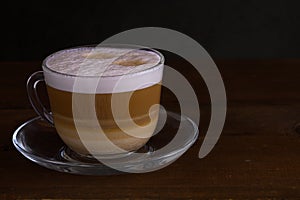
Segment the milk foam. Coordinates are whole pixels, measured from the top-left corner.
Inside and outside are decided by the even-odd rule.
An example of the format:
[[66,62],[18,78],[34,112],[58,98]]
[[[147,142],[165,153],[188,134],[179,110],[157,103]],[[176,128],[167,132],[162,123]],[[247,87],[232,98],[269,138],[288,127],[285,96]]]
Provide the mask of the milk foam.
[[90,47],[84,47],[86,48],[71,49],[58,52],[48,58],[46,62],[47,67],[55,71],[62,73],[71,75],[90,76],[109,76],[124,75],[129,73],[133,73],[145,70],[156,65],[160,62],[160,56],[152,52],[144,50],[119,48],[103,47],[94,48]]
[[101,47],[94,48],[92,47],[83,47],[60,51],[49,56],[44,62],[43,68],[46,82],[48,85],[61,90],[73,92],[86,93],[102,93],[125,92],[144,88],[160,82],[162,78],[163,64],[163,60],[157,53],[146,50],[123,48]]

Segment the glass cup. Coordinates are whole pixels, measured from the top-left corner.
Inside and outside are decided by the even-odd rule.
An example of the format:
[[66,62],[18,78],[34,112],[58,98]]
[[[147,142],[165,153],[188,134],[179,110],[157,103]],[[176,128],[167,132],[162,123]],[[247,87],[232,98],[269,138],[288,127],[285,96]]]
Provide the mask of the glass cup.
[[[60,137],[69,148],[78,154],[85,156],[105,156],[120,155],[135,151],[145,145],[154,132],[158,121],[161,86],[164,64],[164,57],[158,51],[148,48],[129,45],[107,45],[95,47],[87,46],[77,47],[56,52],[47,57],[43,62],[42,67],[43,71],[36,72],[30,76],[27,82],[27,90],[30,102],[36,113],[40,115],[42,119],[54,126]],[[40,99],[37,90],[37,86],[40,81],[45,81],[50,102],[51,112],[47,111]],[[148,63],[146,58],[148,54],[155,55],[158,60],[154,63]],[[94,68],[98,69],[105,68],[104,72],[92,74],[87,72],[87,69]],[[64,59],[66,58],[60,55],[66,55],[75,59],[68,63]],[[113,54],[114,50],[125,52],[117,56]],[[78,69],[76,72],[68,70],[71,65]],[[113,63],[103,62],[102,61],[113,59]],[[121,71],[126,68],[132,68],[125,73]],[[53,66],[60,66],[60,68],[53,68]],[[120,73],[115,69],[121,69]],[[80,59],[76,60],[79,55]],[[144,60],[143,55],[146,56]]]

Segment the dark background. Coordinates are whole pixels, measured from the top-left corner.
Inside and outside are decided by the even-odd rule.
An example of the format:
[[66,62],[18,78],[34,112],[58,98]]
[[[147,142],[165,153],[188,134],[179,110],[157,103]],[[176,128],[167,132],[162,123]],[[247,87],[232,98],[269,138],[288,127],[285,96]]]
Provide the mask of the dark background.
[[300,58],[300,22],[299,1],[291,1],[280,0],[256,1],[252,0],[246,1],[239,0],[223,1],[190,1],[186,0],[160,1],[123,1],[117,0],[103,1],[99,0],[95,2],[89,1],[73,1],[68,3],[49,1],[42,1],[31,3],[27,1],[14,2],[16,1],[6,2],[1,11],[2,29],[1,60],[40,60],[55,51],[77,45],[99,43],[111,35],[133,28],[151,26],[170,28],[186,34],[195,39],[216,59],[258,59],[281,58]]

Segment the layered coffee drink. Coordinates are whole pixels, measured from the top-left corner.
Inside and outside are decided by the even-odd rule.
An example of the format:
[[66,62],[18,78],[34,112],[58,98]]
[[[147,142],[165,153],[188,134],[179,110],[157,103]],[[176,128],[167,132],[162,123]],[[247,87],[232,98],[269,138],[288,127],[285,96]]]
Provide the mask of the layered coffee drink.
[[82,154],[102,155],[113,154],[137,150],[147,142],[155,130],[158,119],[162,76],[163,72],[163,58],[161,54],[151,49],[122,48],[118,47],[107,46],[105,47],[82,47],[65,50],[55,53],[46,58],[43,64],[43,69],[52,111],[55,127],[59,135],[66,145],[76,152]]

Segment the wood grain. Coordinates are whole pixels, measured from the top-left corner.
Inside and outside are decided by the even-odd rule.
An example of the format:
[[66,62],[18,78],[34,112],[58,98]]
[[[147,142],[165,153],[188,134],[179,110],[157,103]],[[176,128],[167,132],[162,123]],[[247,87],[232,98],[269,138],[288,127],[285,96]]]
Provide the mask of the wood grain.
[[[198,95],[201,112],[200,137],[194,146],[173,164],[161,170],[144,174],[127,174],[112,176],[86,176],[66,174],[46,169],[24,158],[12,145],[11,138],[13,132],[20,124],[36,115],[27,101],[25,84],[28,77],[32,72],[40,69],[40,62],[0,62],[1,69],[6,68],[6,72],[0,75],[1,94],[3,95],[0,101],[0,125],[1,129],[0,140],[0,199],[49,198],[89,198],[112,199],[180,199],[214,199],[300,199],[300,95],[299,91],[300,81],[300,60],[264,60],[218,61],[217,64],[224,80],[228,99],[228,109],[226,123],[220,139],[211,153],[203,159],[199,159],[197,155],[210,118],[210,104],[207,90],[200,76],[195,74],[184,61],[174,59],[171,63],[175,63],[178,70],[188,77]],[[171,109],[177,109],[176,102],[171,94],[166,91],[161,101]]]

